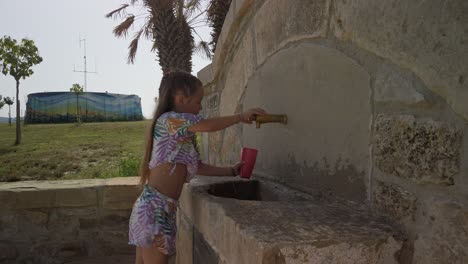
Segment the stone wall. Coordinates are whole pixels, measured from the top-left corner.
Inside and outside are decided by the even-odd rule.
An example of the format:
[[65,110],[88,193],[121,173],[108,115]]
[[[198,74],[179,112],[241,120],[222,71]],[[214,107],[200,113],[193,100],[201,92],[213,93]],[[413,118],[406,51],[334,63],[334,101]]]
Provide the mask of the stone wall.
[[205,112],[208,116],[229,115],[254,106],[259,106],[274,114],[288,114],[289,125],[265,124],[259,129],[239,125],[220,132],[204,135],[203,147],[204,159],[215,164],[232,164],[238,161],[241,146],[260,149],[254,177],[265,177],[288,186],[326,196],[334,196],[368,204],[376,213],[386,215],[404,227],[409,238],[404,258],[407,263],[468,263],[468,84],[467,80],[468,68],[468,2],[461,0],[448,1],[428,0],[366,0],[360,1],[338,0],[233,0],[223,28],[213,62],[198,74],[206,85]]
[[2,204],[0,208],[0,263],[39,263],[50,264],[77,261],[89,257],[119,255],[134,255],[134,247],[128,245],[128,221],[133,203],[139,193],[136,187],[138,179],[134,177],[100,180],[80,180],[40,182],[31,181],[12,183],[3,183],[0,187],[0,199]]

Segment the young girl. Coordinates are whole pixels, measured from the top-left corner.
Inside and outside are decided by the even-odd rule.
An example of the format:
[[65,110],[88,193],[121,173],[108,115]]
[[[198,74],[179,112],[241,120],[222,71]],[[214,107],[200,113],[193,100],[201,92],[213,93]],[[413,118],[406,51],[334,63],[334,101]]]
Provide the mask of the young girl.
[[182,72],[172,72],[164,75],[159,88],[159,101],[148,137],[145,155],[142,164],[140,173],[141,177],[140,182],[143,187],[143,191],[135,203],[130,219],[129,228],[129,244],[136,245],[136,264],[146,264],[167,263],[169,256],[175,253],[176,224],[176,212],[179,198],[184,182],[190,181],[196,174],[208,176],[238,176],[241,164],[230,167],[217,167],[202,163],[199,159],[198,147],[195,138],[195,132],[211,132],[221,130],[240,122],[251,124],[254,115],[262,115],[266,112],[259,108],[252,109],[240,114],[203,120],[199,113],[203,96],[203,88],[200,80],[188,73]]

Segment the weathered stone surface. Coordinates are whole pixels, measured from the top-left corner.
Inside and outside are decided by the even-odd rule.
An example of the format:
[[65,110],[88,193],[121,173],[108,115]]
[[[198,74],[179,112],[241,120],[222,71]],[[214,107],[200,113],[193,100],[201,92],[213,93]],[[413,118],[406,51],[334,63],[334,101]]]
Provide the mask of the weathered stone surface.
[[69,262],[66,264],[129,264],[134,262],[135,260],[135,256],[133,255],[122,255],[118,254],[120,255],[107,256],[103,256],[91,257],[85,259],[72,261],[73,262]]
[[7,183],[0,183],[0,197],[6,197],[5,202],[9,207],[2,207],[0,214],[0,242],[5,242],[14,247],[3,247],[4,244],[0,243],[0,262],[9,263],[5,258],[14,257],[10,263],[26,263],[53,264],[89,256],[112,254],[133,254],[135,249],[127,244],[128,240],[128,220],[131,208],[127,206],[135,201],[131,194],[137,195],[136,183],[138,182],[138,177],[124,177],[105,180],[39,181]]
[[2,201],[1,211],[2,210],[15,208],[16,204],[16,196],[14,192],[12,191],[0,191],[0,201]]
[[240,161],[241,145],[241,133],[242,129],[241,125],[237,125],[226,129],[224,135],[222,144],[221,151],[220,150],[222,164],[226,166],[232,166],[236,164]]
[[199,71],[197,74],[198,79],[200,79],[204,84],[212,81],[213,79],[212,64],[209,64]]
[[205,117],[210,116],[211,112],[218,110],[220,97],[220,93],[218,92],[214,92],[204,97],[203,102],[203,109],[205,113]]
[[[345,205],[338,203],[326,203],[311,199],[300,202],[271,201],[267,202],[231,199],[227,199],[209,195],[206,191],[206,185],[215,182],[221,182],[222,179],[213,180],[212,177],[198,177],[196,182],[184,186],[180,207],[183,212],[200,232],[210,248],[214,250],[223,263],[297,263],[323,263],[327,260],[331,263],[396,263],[395,254],[401,249],[402,243],[393,238],[394,233],[391,227],[383,222],[369,215],[367,211],[350,204]],[[232,181],[232,177],[225,180]]]
[[209,162],[210,164],[219,165],[221,162],[220,153],[220,149],[221,149],[224,132],[225,131],[219,131],[217,132],[209,133],[208,137],[209,139],[209,147],[208,145],[209,151]]
[[15,207],[18,209],[39,208],[49,208],[54,206],[55,200],[56,195],[54,190],[48,189],[50,190],[29,190],[19,191],[15,192],[16,199],[16,203]]
[[260,65],[272,54],[288,43],[299,39],[323,37],[326,35],[330,1],[326,0],[309,1],[307,0],[298,1],[282,0],[276,0],[274,1],[266,1],[258,11],[254,19],[256,48],[257,52],[257,62]]
[[419,227],[420,232],[414,246],[414,262],[415,264],[468,263],[468,204],[459,200],[436,196],[426,201],[424,213],[427,216]]
[[194,229],[193,232],[193,263],[216,264],[218,264],[219,258],[217,254],[205,240],[203,236],[198,230]]
[[264,124],[259,130],[254,126],[243,126],[242,145],[259,149],[255,172],[270,176],[276,180],[311,188],[321,186],[329,192],[341,195],[346,193],[346,197],[362,201],[366,198],[364,184],[367,173],[369,152],[368,146],[370,139],[369,122],[371,114],[370,97],[370,78],[369,73],[351,59],[338,51],[304,41],[281,51],[270,58],[256,73],[249,82],[242,104],[244,109],[255,107],[261,107],[274,114],[288,114],[288,124]]
[[14,212],[12,212],[5,211],[0,213],[0,228],[1,240],[9,240],[15,238],[19,230],[17,214]]
[[455,127],[445,123],[437,122],[431,119],[417,119],[413,116],[407,115],[391,116],[379,115],[376,120],[375,145],[375,161],[380,170],[385,172],[420,183],[454,184],[453,179],[453,175],[457,173],[459,169],[459,164],[461,140],[461,131]]
[[227,42],[228,37],[233,38],[233,32],[230,32],[233,23],[235,19],[235,12],[234,8],[230,8],[228,12],[225,17],[222,29],[217,41],[217,44],[212,64],[213,73],[216,75],[223,66],[225,62],[227,51],[231,44],[228,40]]
[[17,256],[17,251],[15,247],[15,246],[10,243],[4,242],[0,242],[0,261],[11,260],[16,258]]
[[54,206],[57,207],[71,207],[96,206],[97,204],[97,192],[95,188],[81,188],[79,189],[64,189],[56,190],[56,196]]
[[136,187],[132,189],[131,187],[127,186],[108,186],[102,190],[102,207],[108,209],[131,209],[140,192]]
[[358,1],[338,0],[333,2],[331,27],[336,37],[344,41],[350,41],[384,58],[388,58],[394,63],[415,73],[422,79],[429,89],[442,96],[453,109],[468,120],[468,84],[467,80],[468,66],[466,62],[468,55],[468,2],[464,0],[455,0],[443,3],[439,0],[418,0],[414,1],[396,0],[368,0]]
[[[280,247],[280,252],[275,263],[295,264],[312,263],[347,263],[364,264],[383,263],[388,264],[392,263],[396,264],[399,263],[395,258],[395,256],[401,248],[401,243],[397,242],[391,236],[385,242],[375,248],[371,248],[364,244],[348,244],[344,243],[328,246],[326,242],[321,245],[318,243],[314,245],[284,246]],[[326,246],[324,248],[320,246]]]
[[389,216],[393,219],[402,220],[406,218],[414,218],[415,212],[417,208],[417,198],[413,194],[406,190],[396,185],[391,184],[380,181],[377,181],[376,187],[373,193],[374,210],[376,210],[379,214],[383,214]]
[[176,258],[176,264],[193,264],[193,225],[191,221],[184,214],[181,210],[178,210],[177,215],[177,237],[176,244],[177,242],[176,248],[184,250],[178,250]]
[[239,47],[236,51],[236,55],[232,58],[232,62],[226,73],[226,80],[221,94],[220,103],[220,115],[222,116],[234,114],[243,93],[245,89],[248,78],[252,75],[256,66],[255,61],[255,51],[253,48],[253,30],[246,30]]
[[252,8],[253,8],[252,3],[256,1],[254,0],[232,0],[231,6],[231,8],[234,4],[236,17],[240,15],[242,15],[242,13],[246,12],[247,9]]
[[420,81],[416,79],[416,77],[405,71],[394,69],[397,67],[387,64],[383,64],[378,70],[375,77],[374,90],[374,97],[376,102],[395,103],[400,103],[410,105],[426,105],[428,104],[423,95],[418,92],[416,88],[421,86]]

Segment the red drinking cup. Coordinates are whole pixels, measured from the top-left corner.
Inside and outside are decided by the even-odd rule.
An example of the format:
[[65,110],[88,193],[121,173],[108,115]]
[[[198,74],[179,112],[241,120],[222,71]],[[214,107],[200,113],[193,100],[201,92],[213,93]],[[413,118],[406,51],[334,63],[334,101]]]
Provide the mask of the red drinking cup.
[[249,179],[251,177],[253,169],[255,164],[258,151],[257,149],[247,148],[243,147],[242,150],[241,161],[243,161],[243,164],[240,171],[240,177]]

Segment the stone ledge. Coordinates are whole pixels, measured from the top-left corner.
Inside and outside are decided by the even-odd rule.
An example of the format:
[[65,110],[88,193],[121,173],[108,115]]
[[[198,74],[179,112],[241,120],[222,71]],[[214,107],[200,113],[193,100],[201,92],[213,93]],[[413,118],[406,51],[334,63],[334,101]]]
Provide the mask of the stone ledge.
[[136,185],[138,181],[138,177],[119,177],[121,178],[99,179],[71,180],[49,181],[31,181],[4,183],[0,183],[0,197],[2,201],[2,209],[23,209],[44,208],[67,207],[74,207],[103,206],[110,209],[130,209],[139,192],[135,187],[133,192],[128,190]]
[[[211,179],[199,176],[194,182],[185,185],[180,201],[181,210],[193,224],[194,228],[201,232],[209,244],[226,263],[300,263],[297,258],[306,259],[308,263],[317,262],[333,259],[332,263],[398,263],[393,256],[401,250],[402,244],[392,227],[380,219],[370,216],[367,211],[360,209],[333,203],[327,204],[313,200],[289,202],[275,201],[251,201],[217,197],[209,195],[206,191],[211,184],[216,183],[236,180],[231,178]],[[301,252],[301,256],[296,256],[293,252]],[[335,254],[337,249],[342,254]]]

